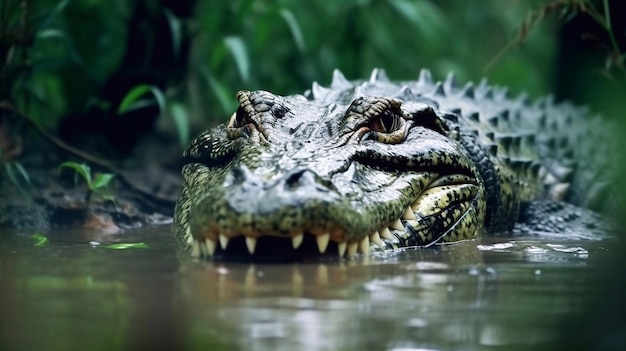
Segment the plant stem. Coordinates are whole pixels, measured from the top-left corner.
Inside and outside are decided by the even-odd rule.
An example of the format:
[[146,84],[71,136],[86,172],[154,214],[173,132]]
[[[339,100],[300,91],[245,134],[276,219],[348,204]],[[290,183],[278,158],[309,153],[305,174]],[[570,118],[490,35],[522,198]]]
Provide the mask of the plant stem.
[[611,42],[614,49],[617,53],[621,53],[619,46],[612,30],[612,27],[610,15],[609,4],[608,0],[603,0],[604,7],[605,27],[608,33]]

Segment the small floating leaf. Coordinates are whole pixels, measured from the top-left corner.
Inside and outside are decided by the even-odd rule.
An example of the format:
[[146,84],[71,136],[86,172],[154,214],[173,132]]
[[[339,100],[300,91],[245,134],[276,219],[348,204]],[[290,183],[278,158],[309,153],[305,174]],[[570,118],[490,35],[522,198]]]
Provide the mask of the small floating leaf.
[[36,233],[31,236],[35,241],[34,247],[39,247],[43,246],[47,244],[49,240],[44,236],[38,233]]
[[142,242],[137,242],[139,243],[121,243],[105,245],[104,247],[106,248],[119,250],[128,249],[141,249],[148,248],[148,245]]

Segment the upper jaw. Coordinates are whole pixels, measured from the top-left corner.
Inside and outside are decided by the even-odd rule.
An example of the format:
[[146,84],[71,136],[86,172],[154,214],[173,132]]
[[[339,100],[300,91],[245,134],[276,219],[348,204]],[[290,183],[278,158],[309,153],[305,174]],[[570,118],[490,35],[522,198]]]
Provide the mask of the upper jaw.
[[[204,194],[194,199],[189,215],[189,226],[186,234],[194,256],[225,256],[242,255],[246,258],[279,255],[298,257],[303,253],[321,254],[332,252],[341,257],[353,258],[358,254],[368,255],[372,248],[385,250],[410,245],[427,245],[434,241],[428,238],[438,238],[436,233],[425,234],[424,238],[416,239],[417,226],[429,226],[421,217],[432,215],[444,208],[437,205],[433,193],[441,187],[464,187],[463,198],[455,200],[469,204],[478,193],[479,182],[473,164],[453,141],[439,134],[424,131],[410,134],[411,147],[385,147],[374,142],[350,147],[344,151],[343,158],[354,159],[353,164],[329,179],[328,170],[337,168],[341,163],[332,158],[317,160],[320,166],[296,167],[281,173],[275,173],[270,177],[258,174],[242,165],[232,167],[225,174],[220,186],[205,190]],[[380,170],[381,174],[396,174],[395,178],[376,191],[355,188],[352,177],[364,170],[354,170],[354,163]],[[370,160],[372,148],[383,154],[393,149],[393,157]],[[351,186],[355,189],[354,196],[345,190]]]
[[[274,186],[257,185],[264,195],[258,196],[247,181],[240,194],[235,194],[231,186],[230,194],[225,194],[223,204],[210,197],[196,203],[190,214],[190,230],[189,237],[193,255],[230,258],[241,257],[248,260],[254,257],[291,258],[331,255],[352,259],[359,254],[368,255],[372,248],[378,251],[399,248],[409,243],[430,244],[415,238],[408,240],[408,236],[418,229],[413,227],[418,219],[437,210],[434,200],[437,189],[448,188],[448,193],[456,187],[478,187],[477,182],[467,175],[440,175],[436,173],[422,172],[403,178],[396,183],[408,182],[411,195],[391,203],[372,203],[374,196],[360,204],[369,203],[369,207],[356,210],[355,205],[343,201],[338,194],[330,189],[322,187],[315,181],[315,177],[301,175],[297,181],[300,188],[299,196],[281,198],[273,192],[276,186],[286,186],[280,182],[274,182]],[[467,198],[457,200],[469,202],[477,192],[473,190],[468,193]],[[324,193],[328,202],[318,201],[316,206],[306,199],[323,199]],[[236,208],[231,207],[247,199],[247,203]],[[222,206],[225,202],[229,204],[227,212]],[[217,205],[213,210],[205,205]],[[247,198],[242,195],[253,191]],[[281,206],[280,201],[288,201]]]

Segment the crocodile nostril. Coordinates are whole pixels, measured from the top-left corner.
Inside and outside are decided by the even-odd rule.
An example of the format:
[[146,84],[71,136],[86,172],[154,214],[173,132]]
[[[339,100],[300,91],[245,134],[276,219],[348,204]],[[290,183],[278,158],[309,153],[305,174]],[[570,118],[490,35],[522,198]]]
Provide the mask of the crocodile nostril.
[[239,185],[245,183],[250,177],[249,178],[250,171],[244,166],[235,166],[230,172],[230,182],[228,182],[232,185]]
[[306,173],[311,173],[306,170],[299,170],[290,174],[285,178],[285,182],[286,186],[293,188],[298,187],[306,183],[306,178],[310,178],[311,177],[306,177]]

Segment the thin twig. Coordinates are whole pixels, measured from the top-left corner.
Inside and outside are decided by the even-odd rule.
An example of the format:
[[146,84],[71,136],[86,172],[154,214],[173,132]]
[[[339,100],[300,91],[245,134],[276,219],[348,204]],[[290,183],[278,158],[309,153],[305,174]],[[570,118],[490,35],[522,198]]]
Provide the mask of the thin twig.
[[565,9],[569,11],[576,11],[579,13],[585,13],[601,26],[607,33],[613,49],[612,55],[616,55],[621,59],[617,60],[622,68],[623,56],[612,29],[609,6],[608,0],[603,0],[604,11],[603,15],[591,2],[581,0],[556,0],[545,5],[536,11],[530,11],[521,26],[516,37],[512,40],[491,59],[485,67],[484,71],[489,71],[502,57],[507,52],[524,41],[528,34],[536,25],[541,20],[549,14],[559,9]]
[[0,109],[4,109],[10,111],[29,123],[48,140],[61,149],[100,167],[105,169],[110,172],[119,175],[119,179],[125,184],[145,196],[163,203],[172,205],[176,202],[168,198],[160,196],[151,192],[145,190],[124,174],[124,171],[112,165],[108,162],[72,146],[66,143],[62,140],[48,132],[29,116],[16,109],[14,106],[6,102],[0,101]]
[[612,29],[612,25],[611,20],[609,6],[608,0],[604,0],[604,5],[605,23],[606,29],[607,31],[613,47],[614,47],[615,52],[620,53],[620,49]]

